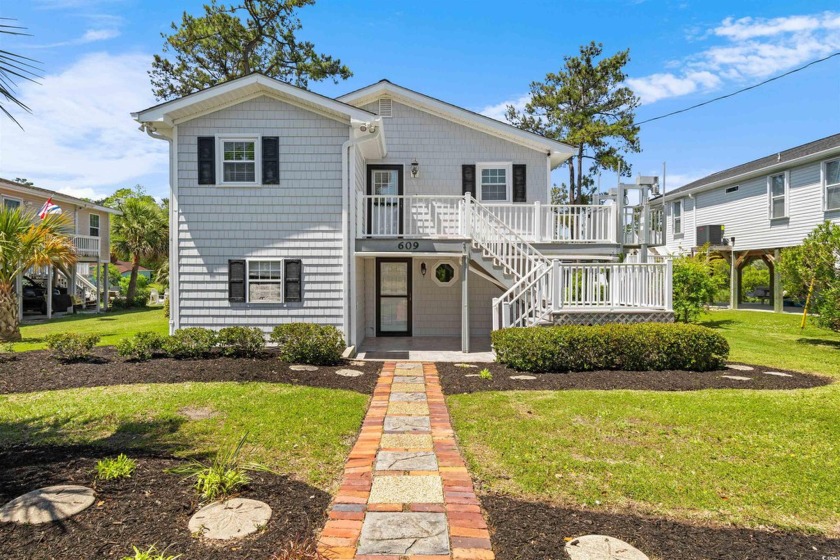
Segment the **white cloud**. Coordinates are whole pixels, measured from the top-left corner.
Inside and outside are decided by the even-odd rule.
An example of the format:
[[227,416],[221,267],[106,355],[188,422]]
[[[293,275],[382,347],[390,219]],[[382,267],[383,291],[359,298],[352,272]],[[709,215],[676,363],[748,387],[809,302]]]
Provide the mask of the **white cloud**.
[[[163,185],[167,182],[168,148],[165,142],[154,140],[140,132],[129,114],[154,104],[146,72],[151,56],[139,54],[112,55],[105,53],[96,53],[84,57],[60,73],[45,76],[39,84],[25,83],[19,88],[20,99],[34,111],[32,115],[16,111],[16,117],[25,130],[21,130],[8,119],[0,119],[0,175],[7,178],[26,177],[37,185],[73,195],[95,198],[109,194],[117,187],[130,186],[150,176]],[[161,184],[146,184],[151,188],[159,188]]]
[[627,79],[627,83],[641,98],[643,103],[652,103],[662,99],[676,97],[700,91],[716,90],[728,83],[738,84],[750,80],[763,79],[840,50],[840,13],[825,12],[820,14],[782,17],[770,19],[745,17],[739,19],[727,18],[704,35],[705,40],[716,38],[726,40],[724,44],[713,45],[680,61],[669,61],[666,66],[675,68],[674,71]]
[[494,105],[488,105],[478,111],[481,114],[503,122],[507,122],[506,115],[508,105],[513,105],[518,111],[522,111],[527,103],[530,99],[530,95],[526,94],[502,102]]
[[112,39],[118,37],[121,33],[116,29],[110,27],[105,29],[89,29],[81,36],[75,39],[59,42],[41,45],[28,46],[34,49],[44,49],[60,47],[82,45]]

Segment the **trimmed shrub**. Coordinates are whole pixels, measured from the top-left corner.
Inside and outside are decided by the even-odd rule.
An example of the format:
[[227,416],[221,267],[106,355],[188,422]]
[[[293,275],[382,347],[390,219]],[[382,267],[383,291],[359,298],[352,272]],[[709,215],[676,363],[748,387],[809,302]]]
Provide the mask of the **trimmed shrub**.
[[80,361],[91,357],[93,348],[100,339],[100,335],[90,334],[66,333],[49,334],[46,338],[47,346],[53,352],[53,356],[62,361]]
[[631,371],[672,370],[711,371],[722,369],[729,354],[729,346],[724,337],[709,328],[686,324],[643,323],[630,325],[612,324],[596,326],[531,327],[503,329],[492,333],[492,342],[498,361],[517,370],[556,373],[575,371],[617,370]]
[[291,323],[277,326],[272,333],[271,338],[279,347],[281,360],[288,363],[296,363],[316,365],[335,365],[340,362],[342,354],[346,346],[344,338],[339,330],[333,326],[320,325],[308,323]]
[[122,339],[116,346],[119,355],[128,359],[138,361],[145,361],[151,359],[155,353],[162,351],[166,337],[153,332],[137,332],[132,338]]
[[261,329],[254,327],[245,327],[235,326],[221,329],[218,333],[217,338],[217,342],[223,355],[234,357],[253,357],[258,355],[265,347],[265,338]]
[[163,350],[170,356],[177,359],[192,359],[205,357],[210,354],[213,348],[216,344],[216,334],[213,330],[197,327],[178,329],[174,334],[165,339],[163,346]]

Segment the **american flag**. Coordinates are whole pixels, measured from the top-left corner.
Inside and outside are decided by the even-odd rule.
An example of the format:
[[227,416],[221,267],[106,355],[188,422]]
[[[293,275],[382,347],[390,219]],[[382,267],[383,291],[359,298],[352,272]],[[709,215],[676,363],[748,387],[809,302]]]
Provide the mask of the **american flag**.
[[38,214],[41,220],[45,219],[47,215],[52,214],[61,214],[62,211],[60,207],[52,202],[52,198],[50,196],[41,208]]

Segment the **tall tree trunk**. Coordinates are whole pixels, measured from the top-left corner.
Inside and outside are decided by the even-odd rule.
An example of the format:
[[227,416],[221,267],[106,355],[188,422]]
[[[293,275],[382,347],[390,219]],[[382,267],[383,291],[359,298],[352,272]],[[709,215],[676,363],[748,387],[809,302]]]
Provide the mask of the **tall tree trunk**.
[[7,342],[21,341],[18,312],[19,310],[18,301],[14,292],[7,286],[0,286],[0,341]]
[[583,146],[580,145],[577,158],[577,195],[573,204],[578,204],[582,203],[582,172]]
[[134,255],[132,261],[132,267],[126,299],[127,305],[131,306],[133,305],[136,293],[137,281],[139,270],[139,255]]
[[575,175],[573,158],[568,159],[568,165],[570,176],[569,185],[569,189],[568,204],[574,204],[575,182]]

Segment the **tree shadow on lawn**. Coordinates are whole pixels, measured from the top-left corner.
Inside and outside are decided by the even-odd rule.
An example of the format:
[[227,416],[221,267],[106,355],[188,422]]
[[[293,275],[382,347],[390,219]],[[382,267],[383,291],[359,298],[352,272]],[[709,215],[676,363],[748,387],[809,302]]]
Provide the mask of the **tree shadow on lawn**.
[[840,341],[836,340],[832,340],[813,338],[800,338],[795,341],[800,344],[805,344],[813,346],[822,346],[834,349],[840,350]]
[[482,504],[488,513],[494,551],[498,560],[546,560],[565,557],[566,539],[591,534],[608,535],[626,541],[649,556],[670,560],[812,560],[837,556],[840,552],[840,539],[789,532],[774,532],[742,528],[702,526],[668,519],[629,514],[566,508],[539,502],[530,502],[496,494],[489,494],[481,497]]
[[698,323],[701,326],[714,329],[720,329],[736,324],[736,321],[731,319],[723,319],[719,320],[702,321]]

